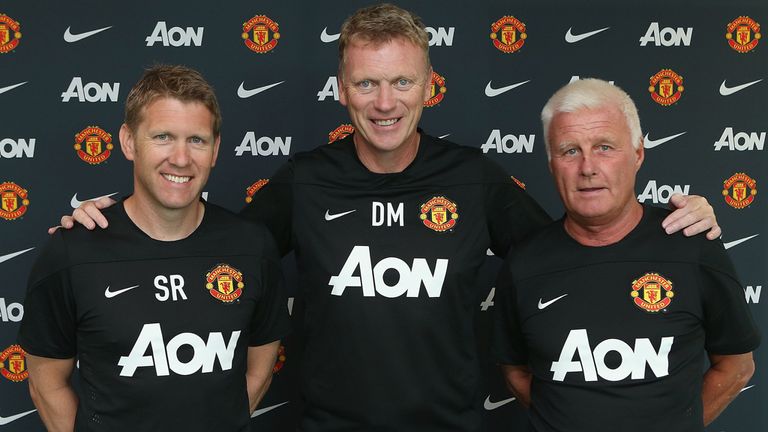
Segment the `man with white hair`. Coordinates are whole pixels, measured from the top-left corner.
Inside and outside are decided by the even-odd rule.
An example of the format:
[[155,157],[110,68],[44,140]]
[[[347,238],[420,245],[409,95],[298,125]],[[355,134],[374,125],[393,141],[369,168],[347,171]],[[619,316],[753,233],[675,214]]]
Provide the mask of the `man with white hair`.
[[[532,431],[585,431],[606,430],[629,431],[701,431],[733,400],[755,371],[751,351],[758,347],[760,335],[746,305],[735,270],[720,241],[710,242],[703,236],[666,235],[659,225],[669,211],[639,204],[634,193],[635,178],[644,158],[639,118],[634,103],[624,91],[602,80],[590,79],[570,83],[554,94],[541,112],[550,168],[567,215],[540,231],[507,257],[497,284],[497,313],[495,323],[494,350],[511,390],[529,408]],[[702,379],[704,352],[709,355],[710,365]]]

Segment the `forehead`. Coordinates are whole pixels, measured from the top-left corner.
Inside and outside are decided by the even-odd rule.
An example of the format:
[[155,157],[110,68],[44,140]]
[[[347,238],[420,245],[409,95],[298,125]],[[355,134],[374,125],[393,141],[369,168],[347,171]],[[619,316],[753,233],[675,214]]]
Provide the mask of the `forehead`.
[[148,128],[157,127],[169,128],[172,127],[196,128],[201,129],[205,128],[213,130],[213,115],[205,104],[199,101],[194,100],[190,101],[184,101],[171,97],[159,97],[154,99],[142,108],[140,118],[139,127],[143,126]]
[[554,116],[550,125],[550,134],[554,137],[576,134],[582,135],[605,134],[613,134],[618,135],[629,132],[624,115],[616,107],[599,107],[597,108],[582,108],[572,112],[564,112],[558,113]]
[[403,37],[398,37],[387,41],[372,41],[359,38],[353,38],[345,49],[342,67],[345,74],[353,75],[372,73],[376,73],[388,75],[398,74],[424,74],[427,68],[426,54],[420,47]]

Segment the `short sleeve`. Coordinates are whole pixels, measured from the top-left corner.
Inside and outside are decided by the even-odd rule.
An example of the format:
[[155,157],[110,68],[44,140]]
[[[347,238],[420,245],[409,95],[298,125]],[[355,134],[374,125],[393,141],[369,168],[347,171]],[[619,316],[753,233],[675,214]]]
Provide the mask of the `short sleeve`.
[[523,334],[522,334],[517,306],[517,297],[513,279],[510,271],[511,266],[508,258],[502,267],[496,284],[495,305],[493,312],[492,347],[492,354],[497,363],[511,365],[522,365],[528,363],[528,356]]
[[282,338],[290,332],[290,323],[289,319],[286,294],[280,261],[271,238],[270,237],[266,255],[261,259],[260,270],[262,293],[255,308],[251,321],[251,329],[249,341],[250,346],[262,345]]
[[292,160],[281,166],[264,187],[254,194],[253,199],[239,214],[246,219],[262,223],[269,229],[277,244],[281,255],[285,255],[292,250],[292,217],[293,195],[293,184],[294,170]]

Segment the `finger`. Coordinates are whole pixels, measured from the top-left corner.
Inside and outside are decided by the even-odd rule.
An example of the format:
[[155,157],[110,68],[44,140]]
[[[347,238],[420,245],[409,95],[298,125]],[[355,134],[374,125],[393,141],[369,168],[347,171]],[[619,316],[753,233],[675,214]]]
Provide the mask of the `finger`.
[[[77,222],[84,226],[86,229],[92,230],[95,228],[96,224],[92,218],[88,214],[85,210],[89,203],[83,203],[79,208],[75,209],[71,217]],[[66,227],[64,218],[62,218],[62,225]]]
[[60,227],[61,229],[61,225],[57,226],[49,227],[47,231],[49,235],[50,235],[54,234]]
[[701,220],[683,229],[683,234],[688,237],[690,237],[709,230],[712,225],[711,220]]
[[101,209],[103,209],[111,206],[118,202],[109,197],[100,197],[99,199],[95,200],[92,201],[96,207],[96,208]]
[[669,200],[669,207],[672,209],[679,209],[685,207],[689,204],[689,197],[682,195],[678,193],[674,193]]
[[71,229],[74,225],[74,219],[69,215],[64,215],[60,220],[60,227],[64,228],[65,229]]
[[712,240],[714,240],[721,237],[722,233],[722,231],[719,225],[715,225],[706,235],[707,239]]
[[103,228],[107,228],[108,224],[107,219],[103,215],[95,203],[91,203],[91,205],[84,205],[84,210],[87,214],[99,227]]

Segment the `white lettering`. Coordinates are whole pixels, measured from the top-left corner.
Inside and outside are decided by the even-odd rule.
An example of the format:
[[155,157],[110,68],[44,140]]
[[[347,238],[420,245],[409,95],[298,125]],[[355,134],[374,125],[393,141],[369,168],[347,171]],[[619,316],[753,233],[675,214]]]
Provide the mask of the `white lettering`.
[[340,100],[339,99],[338,81],[336,76],[330,76],[322,90],[317,93],[318,101],[324,101],[328,97],[332,97],[336,101]]
[[732,127],[726,127],[723,132],[719,140],[714,143],[714,148],[716,152],[726,147],[730,150],[744,151],[763,150],[766,136],[766,132],[753,132],[749,133],[743,132],[739,132],[734,135]]
[[0,320],[4,322],[19,322],[22,320],[24,313],[24,308],[22,304],[18,303],[10,303],[6,304],[5,298],[0,297]]
[[676,185],[673,187],[666,185],[659,186],[658,188],[655,180],[650,180],[647,184],[643,192],[637,197],[638,201],[642,203],[649,199],[654,203],[661,203],[665,204],[669,202],[669,198],[675,193],[684,195],[688,195],[690,190],[690,185],[683,185],[685,186]]
[[170,46],[177,47],[194,45],[198,47],[202,45],[204,27],[197,27],[196,29],[192,27],[186,27],[186,29],[179,27],[173,27],[167,30],[166,21],[159,21],[156,25],[151,35],[146,38],[147,46],[152,46],[156,43],[161,42],[165,47]]
[[3,138],[0,142],[0,158],[20,158],[25,157],[30,158],[34,157],[34,152],[36,139],[32,138],[28,140],[20,138],[16,140],[9,138]]
[[[581,79],[579,75],[573,75],[570,80],[569,83],[571,83],[577,81]],[[612,81],[607,81],[614,86],[615,82],[611,80]]]
[[425,29],[429,36],[429,46],[443,46],[441,45],[452,46],[453,44],[453,40],[455,28],[453,27],[446,28],[442,27],[439,27],[436,29],[432,27],[427,27]]
[[513,136],[515,135],[506,135],[502,137],[499,129],[494,129],[489,136],[486,143],[481,146],[483,153],[487,153],[492,150],[494,150],[498,153],[532,153],[535,139],[535,135],[533,134],[527,136],[523,135]]
[[386,205],[382,202],[372,201],[372,226],[383,226],[386,221],[387,226],[393,226],[396,222],[400,226],[404,226],[404,204],[399,202],[397,208],[394,207],[392,203],[387,202]]
[[747,303],[758,304],[760,299],[761,291],[762,287],[761,285],[753,286],[749,285],[744,288],[745,294],[745,299]]
[[180,298],[187,301],[187,297],[183,289],[184,285],[184,280],[181,275],[173,274],[168,277],[163,275],[159,275],[154,278],[154,287],[162,292],[155,294],[156,299],[160,301],[167,301],[170,297],[173,301],[177,301]]
[[487,311],[490,307],[494,306],[495,287],[492,287],[488,295],[484,301],[480,303],[481,311]]
[[101,84],[92,82],[83,85],[82,77],[74,77],[66,91],[61,94],[62,98],[62,102],[69,102],[70,99],[75,98],[80,102],[117,102],[120,84],[116,82],[111,84],[106,82]]
[[646,46],[647,44],[652,42],[656,46],[663,46],[667,47],[672,46],[680,46],[681,44],[685,46],[690,46],[693,31],[693,27],[684,28],[680,27],[675,29],[668,27],[660,29],[658,22],[652,22],[644,36],[640,38],[640,46]]
[[254,131],[247,132],[242,141],[235,149],[236,156],[241,156],[247,152],[254,156],[273,156],[282,155],[286,156],[290,153],[291,140],[290,136],[285,138],[279,137],[274,138],[266,137],[261,137],[257,140]]

